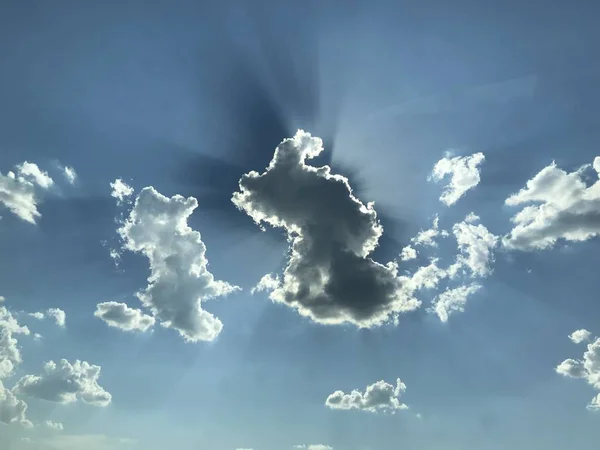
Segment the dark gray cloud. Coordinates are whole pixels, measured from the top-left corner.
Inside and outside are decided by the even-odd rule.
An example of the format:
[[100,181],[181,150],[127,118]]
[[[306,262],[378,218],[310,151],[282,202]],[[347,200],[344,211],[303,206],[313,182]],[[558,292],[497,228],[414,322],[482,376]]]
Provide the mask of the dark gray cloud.
[[349,322],[364,327],[381,324],[393,314],[416,309],[419,305],[407,283],[397,275],[397,263],[380,264],[369,257],[376,247],[383,231],[373,204],[365,204],[355,197],[347,179],[340,175],[332,174],[329,166],[315,167],[306,164],[307,160],[317,157],[323,151],[322,140],[300,130],[293,138],[284,140],[277,148],[270,164],[262,175],[254,171],[245,174],[239,182],[240,190],[233,195],[232,201],[241,210],[247,213],[259,225],[267,224],[286,230],[290,246],[289,259],[281,280],[276,283],[265,283],[271,287],[271,298],[297,309],[301,314],[321,323],[334,324]]

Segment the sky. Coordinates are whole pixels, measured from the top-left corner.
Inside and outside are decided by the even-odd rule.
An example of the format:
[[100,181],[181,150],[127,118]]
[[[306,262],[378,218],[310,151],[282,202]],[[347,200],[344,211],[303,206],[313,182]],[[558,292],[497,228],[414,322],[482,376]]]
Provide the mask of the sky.
[[10,450],[156,450],[170,447],[185,450],[464,450],[592,448],[600,439],[600,318],[597,289],[600,224],[600,70],[595,43],[600,40],[595,2],[489,2],[333,1],[276,2],[272,0],[79,2],[6,0],[0,3],[0,392],[0,448]]

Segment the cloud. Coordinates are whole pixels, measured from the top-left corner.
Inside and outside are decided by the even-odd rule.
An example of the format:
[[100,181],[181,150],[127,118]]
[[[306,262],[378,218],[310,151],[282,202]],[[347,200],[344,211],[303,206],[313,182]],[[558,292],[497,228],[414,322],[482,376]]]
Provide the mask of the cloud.
[[438,260],[434,258],[431,260],[429,265],[419,267],[411,277],[402,277],[405,281],[406,286],[409,286],[412,292],[424,289],[433,289],[437,287],[440,281],[448,276],[447,271],[437,266]]
[[336,391],[327,398],[325,404],[332,409],[338,409],[349,410],[354,409],[371,412],[389,412],[394,413],[398,410],[406,409],[409,407],[400,401],[400,395],[406,391],[406,385],[398,378],[395,386],[382,380],[368,386],[364,393],[354,390],[347,394],[340,390]]
[[480,180],[480,165],[485,159],[484,154],[479,152],[469,156],[445,157],[436,163],[430,176],[431,181],[438,182],[450,174],[450,181],[444,188],[440,201],[448,206],[455,204],[466,192],[479,184]]
[[256,292],[271,291],[277,289],[279,285],[280,281],[278,275],[269,274],[265,274],[259,281],[256,286],[251,289],[251,294],[255,294]]
[[46,427],[56,431],[63,431],[64,429],[64,427],[62,423],[58,422],[54,422],[50,420],[46,420],[45,423],[45,425]]
[[329,324],[353,323],[361,327],[371,327],[382,323],[395,313],[415,310],[420,303],[407,293],[397,273],[397,263],[379,264],[369,257],[383,232],[372,203],[364,204],[354,196],[346,178],[331,173],[329,166],[317,167],[305,163],[323,152],[322,140],[299,129],[293,138],[284,140],[279,144],[269,165],[263,173],[253,171],[243,175],[239,182],[239,191],[233,194],[232,202],[260,226],[266,224],[286,230],[290,246],[287,263],[280,281],[270,294],[271,299],[296,309],[300,314],[320,323]]
[[77,174],[74,168],[67,166],[63,168],[63,174],[66,179],[69,183],[70,184],[74,184],[77,178]]
[[[588,344],[587,349],[581,360],[568,359],[559,364],[555,369],[557,373],[563,376],[573,378],[580,378],[585,380],[595,389],[600,391],[600,337],[593,342]],[[600,393],[591,400],[587,407],[591,410],[600,410]]]
[[417,251],[412,247],[410,245],[405,247],[404,247],[401,252],[400,259],[403,261],[407,261],[411,260],[416,259],[417,255]]
[[179,194],[169,198],[157,192],[153,187],[146,187],[139,192],[129,216],[118,230],[125,250],[141,253],[148,258],[151,273],[148,279],[148,286],[136,294],[142,303],[164,327],[175,329],[187,342],[213,341],[219,334],[222,328],[222,322],[213,315],[202,308],[202,303],[206,300],[227,295],[240,289],[224,281],[217,281],[208,269],[208,261],[206,257],[206,247],[199,232],[191,229],[188,224],[188,219],[197,206],[197,200],[192,197],[185,198]]
[[110,404],[112,396],[98,384],[101,368],[84,361],[77,360],[72,364],[63,358],[57,365],[54,361],[47,362],[44,367],[44,372],[41,376],[31,375],[25,375],[17,382],[13,390],[16,394],[63,404],[73,403],[79,400],[94,406],[104,407]]
[[29,335],[31,331],[25,326],[21,326],[16,319],[3,303],[0,307],[0,380],[8,377],[12,375],[14,370],[22,361],[17,339],[14,336],[18,334]]
[[68,434],[58,433],[41,438],[29,439],[29,444],[18,448],[41,450],[78,450],[82,449],[91,450],[124,450],[132,448],[131,446],[137,444],[136,440],[125,438],[118,438],[97,434]]
[[591,337],[591,333],[587,330],[583,329],[581,329],[574,331],[570,336],[569,334],[569,339],[576,344],[578,344],[589,341]]
[[56,324],[60,327],[65,327],[66,325],[66,313],[62,310],[58,308],[51,308],[46,311],[46,312],[49,317],[53,318]]
[[144,314],[141,310],[129,307],[125,304],[111,301],[97,304],[94,315],[102,320],[112,327],[118,328],[125,331],[146,331],[154,326],[155,322],[155,318],[151,316]]
[[459,222],[453,226],[453,233],[455,236],[458,244],[459,254],[456,261],[448,270],[451,277],[453,277],[466,268],[470,271],[472,277],[486,277],[492,272],[491,265],[494,260],[492,249],[497,245],[499,238],[493,234],[483,225],[473,223],[479,220],[479,217],[470,212],[463,222]]
[[4,424],[9,425],[15,423],[19,423],[26,427],[30,427],[31,423],[26,418],[27,403],[19,399],[8,389],[4,387],[2,381],[0,381],[0,424]]
[[7,208],[19,218],[32,224],[36,224],[36,219],[41,216],[37,208],[39,199],[38,197],[39,189],[46,190],[53,186],[54,182],[46,172],[40,170],[36,164],[26,161],[16,166],[16,173],[10,170],[6,175],[0,174],[0,204]]
[[418,246],[418,245],[432,247],[437,247],[438,243],[434,241],[438,236],[446,237],[450,234],[445,230],[439,230],[439,217],[436,215],[433,221],[432,228],[426,230],[422,230],[413,238],[411,240],[412,243]]
[[112,189],[111,196],[117,199],[118,204],[121,204],[125,199],[125,198],[129,197],[134,194],[134,189],[128,185],[120,179],[116,179],[114,182],[110,183]]
[[553,162],[528,181],[525,188],[507,198],[505,204],[510,206],[527,205],[511,219],[514,225],[510,233],[503,238],[503,243],[507,248],[519,250],[532,250],[552,248],[559,239],[567,241],[584,241],[600,234],[600,166],[600,157],[596,157],[592,165],[595,179],[593,184],[587,188],[584,177],[585,172],[591,168],[589,164],[576,171],[569,173],[561,169]]
[[45,318],[45,314],[42,312],[33,312],[35,313],[30,313],[28,314],[29,316],[34,318],[38,320],[42,320]]
[[313,450],[333,450],[333,447],[327,445],[319,444],[313,444],[311,445],[296,445],[295,444],[294,449]]
[[454,312],[464,312],[464,308],[469,296],[480,290],[481,286],[477,284],[472,284],[467,286],[462,286],[451,289],[447,289],[436,297],[433,302],[432,306],[428,311],[436,313],[442,322],[447,322],[450,315]]

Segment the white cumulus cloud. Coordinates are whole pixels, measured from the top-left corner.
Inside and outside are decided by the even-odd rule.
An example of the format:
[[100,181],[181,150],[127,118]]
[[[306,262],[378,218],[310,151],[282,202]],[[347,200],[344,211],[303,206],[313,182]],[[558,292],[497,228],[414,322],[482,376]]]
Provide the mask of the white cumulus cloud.
[[412,247],[410,245],[403,248],[400,255],[400,259],[403,261],[407,261],[411,260],[416,259],[417,255],[417,251]]
[[486,277],[492,272],[491,265],[494,261],[493,250],[497,245],[499,238],[490,232],[484,225],[475,223],[480,219],[471,212],[463,222],[456,223],[453,227],[453,233],[457,241],[459,253],[456,262],[448,269],[451,278],[467,268],[473,277]]
[[63,424],[59,422],[55,422],[50,420],[46,420],[45,422],[45,426],[53,430],[59,431],[63,431],[65,429],[64,428]]
[[576,171],[569,173],[559,168],[554,162],[543,169],[529,181],[523,189],[506,199],[505,204],[511,206],[526,205],[512,219],[514,226],[510,233],[502,241],[507,248],[521,250],[532,250],[552,248],[558,240],[573,241],[584,241],[600,234],[600,157],[596,157],[592,165],[596,179],[590,187],[585,184],[584,175],[590,166],[585,166]]
[[1,424],[10,425],[8,424],[19,423],[26,427],[30,427],[31,423],[26,418],[27,404],[23,401],[17,398],[11,390],[5,388],[1,380],[0,381],[0,430],[1,428]]
[[[589,343],[582,359],[578,360],[574,359],[566,359],[554,369],[559,374],[566,377],[583,379],[595,389],[600,391],[600,337],[593,342]],[[594,396],[588,405],[588,409],[593,410],[600,410],[600,394]]]
[[409,407],[400,401],[400,396],[406,391],[406,385],[398,378],[395,386],[382,380],[368,386],[364,393],[357,390],[353,390],[349,393],[345,393],[340,390],[333,392],[326,400],[326,406],[332,409],[338,409],[349,410],[354,409],[371,412],[389,412],[394,413],[398,410],[406,409]]
[[18,381],[13,389],[14,393],[28,397],[41,399],[57,403],[69,404],[80,400],[91,405],[103,407],[109,405],[113,396],[97,383],[102,369],[96,365],[92,365],[87,362],[77,360],[72,364],[63,358],[58,364],[53,361],[47,362],[44,367],[44,372],[41,376],[33,375],[25,375]]
[[30,335],[30,330],[25,326],[21,326],[3,302],[0,306],[0,380],[8,377],[12,375],[14,370],[22,361],[22,359],[18,345],[18,342],[15,336],[19,334],[26,335]]
[[65,311],[64,311],[59,308],[51,308],[46,311],[47,315],[52,318],[59,327],[65,327],[66,325],[66,315]]
[[469,156],[445,157],[436,163],[430,176],[433,181],[438,182],[450,175],[450,180],[444,188],[440,201],[448,206],[455,204],[466,192],[479,184],[480,180],[480,166],[485,158],[483,153],[479,152]]
[[434,240],[440,236],[445,237],[449,235],[447,231],[439,229],[439,217],[436,215],[433,221],[432,228],[425,230],[421,230],[415,237],[410,240],[415,245],[425,246],[430,247],[437,247],[438,243]]
[[131,308],[124,303],[111,301],[97,304],[94,315],[102,320],[112,327],[118,328],[125,331],[146,331],[154,326],[155,322],[155,318],[143,313],[140,309]]
[[21,219],[35,225],[36,219],[42,216],[38,210],[39,195],[41,191],[48,190],[54,183],[51,177],[45,172],[40,169],[36,164],[26,161],[16,166],[16,173],[10,170],[6,175],[0,174],[0,203]]
[[112,189],[111,196],[117,199],[118,204],[121,204],[126,198],[132,196],[135,190],[121,179],[116,179],[115,181],[110,183]]
[[419,302],[406,292],[397,271],[397,263],[380,264],[369,257],[383,232],[373,205],[364,203],[354,196],[346,178],[340,175],[332,174],[328,166],[318,167],[310,166],[306,162],[323,152],[322,140],[299,129],[294,138],[286,139],[279,144],[270,163],[263,173],[253,171],[243,175],[239,182],[239,191],[233,194],[232,201],[238,208],[246,213],[259,225],[267,224],[285,230],[290,243],[287,265],[279,282],[269,295],[271,299],[296,309],[300,314],[320,323],[330,324],[353,323],[363,328],[381,324],[393,314],[413,310],[419,306]]
[[591,332],[585,329],[581,329],[574,331],[569,337],[570,340],[575,343],[578,344],[589,341],[591,337]]
[[151,274],[148,279],[148,286],[136,294],[142,303],[164,327],[175,329],[187,341],[213,341],[221,331],[223,323],[216,317],[202,308],[203,301],[229,294],[240,289],[224,281],[216,280],[208,268],[208,261],[206,257],[206,247],[199,232],[189,228],[188,219],[197,206],[197,200],[192,197],[185,198],[179,194],[169,198],[159,193],[152,187],[145,187],[138,195],[128,217],[118,230],[125,250],[142,253],[149,261]]
[[462,286],[455,288],[447,289],[436,297],[433,302],[432,306],[428,311],[436,313],[442,322],[447,322],[450,315],[455,312],[464,312],[464,308],[469,296],[470,296],[479,290],[481,286],[477,284],[473,284],[466,286]]
[[295,445],[294,447],[295,449],[310,450],[333,450],[333,447],[327,445],[321,444],[312,444],[310,445]]

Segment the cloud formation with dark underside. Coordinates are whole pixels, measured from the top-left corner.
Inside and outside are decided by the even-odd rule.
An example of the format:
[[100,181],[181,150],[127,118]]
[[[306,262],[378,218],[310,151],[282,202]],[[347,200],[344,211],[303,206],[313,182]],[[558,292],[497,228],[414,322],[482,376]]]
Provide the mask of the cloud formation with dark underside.
[[345,393],[340,390],[333,392],[326,400],[326,406],[332,409],[351,410],[353,409],[375,413],[378,412],[388,412],[393,414],[398,410],[408,409],[408,406],[400,401],[400,397],[406,390],[406,385],[398,378],[395,386],[382,380],[378,381],[367,387],[364,393],[357,390],[353,390],[349,393]]
[[[510,249],[523,250],[537,250],[551,248],[560,240],[575,242],[588,240],[600,234],[600,157],[596,157],[592,164],[585,165],[575,171],[569,173],[558,167],[554,162],[544,168],[526,183],[525,187],[505,200],[507,206],[524,206],[512,219],[514,226],[508,235],[503,238],[503,245]],[[593,172],[593,182],[589,187],[586,183],[586,172]]]
[[210,299],[227,295],[240,289],[238,287],[216,279],[208,269],[205,245],[201,238],[201,234],[188,225],[188,219],[198,205],[196,198],[177,195],[169,198],[159,193],[152,187],[146,187],[140,191],[128,216],[118,230],[123,243],[123,249],[142,254],[148,259],[151,273],[148,279],[148,286],[136,294],[141,302],[164,327],[175,329],[187,342],[212,341],[219,335],[223,326],[221,321],[202,307],[203,302]]
[[329,166],[316,167],[308,165],[307,161],[318,156],[323,150],[322,140],[300,129],[293,138],[286,139],[279,144],[269,165],[263,173],[253,171],[243,175],[239,182],[239,191],[233,194],[232,201],[239,209],[247,214],[260,226],[267,224],[285,230],[290,243],[289,256],[282,277],[265,279],[258,288],[268,289],[272,300],[293,307],[302,315],[322,324],[352,323],[361,327],[369,327],[381,324],[395,314],[416,309],[421,303],[412,296],[412,291],[398,274],[397,262],[380,264],[369,256],[376,247],[383,231],[372,203],[364,203],[354,196],[346,177],[332,173]]
[[62,404],[74,403],[78,400],[94,406],[104,407],[111,403],[112,395],[98,384],[101,371],[100,366],[90,364],[85,361],[76,360],[73,364],[63,358],[57,363],[50,361],[45,364],[43,375],[25,375],[18,381],[13,389],[15,394]]
[[124,331],[139,331],[143,332],[148,330],[154,326],[155,322],[155,318],[149,315],[145,314],[140,310],[135,308],[131,308],[124,303],[111,301],[97,304],[94,316],[104,321],[108,326],[120,329]]
[[[600,392],[600,338],[595,338],[595,340],[587,345],[587,349],[584,353],[582,359],[566,359],[554,369],[559,374],[566,377],[583,379],[596,390]],[[590,402],[587,406],[588,410],[600,411],[600,393],[598,393]],[[587,330],[578,330],[573,333],[570,337],[573,342],[580,343],[584,340],[573,339],[571,336],[581,337],[584,335],[586,340],[590,337],[589,332],[585,333],[579,333]]]

